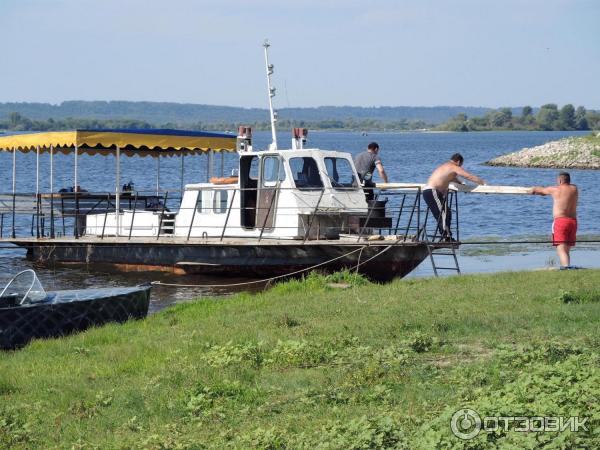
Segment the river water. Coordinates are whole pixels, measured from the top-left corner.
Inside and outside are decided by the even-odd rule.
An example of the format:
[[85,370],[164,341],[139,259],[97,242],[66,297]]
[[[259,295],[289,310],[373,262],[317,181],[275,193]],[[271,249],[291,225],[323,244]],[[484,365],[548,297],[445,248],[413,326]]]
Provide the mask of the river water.
[[[348,151],[356,155],[372,141],[379,142],[380,154],[391,181],[406,182],[425,182],[432,169],[455,152],[461,152],[465,158],[465,169],[485,179],[488,184],[529,186],[553,184],[558,170],[489,167],[481,164],[495,156],[548,142],[565,136],[582,134],[577,132],[562,132],[387,133],[310,132],[308,147]],[[550,199],[536,196],[508,195],[464,195],[459,198],[461,229],[461,240],[487,240],[510,239],[517,240],[548,239],[552,221]],[[522,245],[481,248],[466,245],[461,248],[460,264],[464,272],[487,272],[500,270],[541,268],[556,265],[554,254],[548,245]],[[52,269],[38,268],[38,274],[48,289],[74,288],[110,285],[126,285],[155,280],[190,284],[227,283],[240,280],[187,277],[153,273],[118,274],[72,268],[57,267]],[[572,181],[580,187],[579,220],[579,235],[600,236],[600,209],[595,194],[598,175],[597,171],[571,170]],[[79,184],[89,191],[114,191],[114,160],[113,156],[79,156]],[[136,157],[128,158],[122,157],[122,182],[133,181],[138,191],[156,190],[156,159]],[[232,289],[180,288],[156,287],[153,292],[153,308],[208,294],[228,294]],[[17,154],[17,192],[35,192],[35,154]],[[160,189],[177,190],[181,188],[181,158],[162,158],[160,166]],[[31,264],[23,259],[23,251],[15,249],[1,249],[0,254],[0,286],[11,275]],[[73,156],[57,155],[55,159],[55,189],[73,185]],[[184,183],[206,181],[206,156],[185,157]],[[600,246],[595,244],[577,246],[573,254],[573,263],[587,267],[600,267]],[[11,191],[12,163],[11,154],[0,152],[0,193]],[[41,191],[49,191],[49,155],[40,155]],[[271,133],[255,132],[254,145],[256,149],[266,148]],[[229,154],[224,157],[225,174],[236,166],[236,155]],[[431,275],[431,269],[427,260],[411,276]],[[289,133],[279,133],[279,148],[289,147]],[[219,167],[220,155],[215,159]]]

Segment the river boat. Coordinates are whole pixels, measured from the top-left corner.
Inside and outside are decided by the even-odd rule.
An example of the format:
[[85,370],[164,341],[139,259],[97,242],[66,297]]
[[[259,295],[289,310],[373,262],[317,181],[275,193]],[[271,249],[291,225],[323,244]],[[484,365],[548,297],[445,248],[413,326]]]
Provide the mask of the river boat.
[[[13,159],[12,191],[0,195],[0,239],[26,249],[29,260],[47,264],[85,264],[89,269],[109,267],[125,270],[159,270],[185,274],[239,275],[266,278],[317,270],[328,272],[344,269],[354,270],[375,281],[387,281],[407,275],[435,250],[450,249],[453,253],[458,244],[441,242],[435,235],[435,224],[427,226],[427,209],[421,202],[421,186],[408,183],[384,187],[369,204],[366,199],[350,153],[307,147],[307,129],[293,129],[291,149],[278,148],[275,126],[276,116],[272,102],[275,91],[271,84],[273,66],[269,63],[266,42],[265,57],[271,122],[272,142],[267,149],[254,152],[250,127],[240,127],[238,135],[175,130],[76,130],[64,132],[31,133],[0,137],[0,151],[11,151]],[[120,158],[135,156],[156,157],[158,173],[162,156],[181,157],[183,175],[184,157],[206,155],[206,181],[184,185],[180,191],[163,191],[143,192],[121,185]],[[115,183],[113,192],[82,192],[78,180],[78,157],[82,154],[115,156]],[[36,193],[23,195],[17,191],[16,152],[36,152]],[[60,152],[74,157],[73,189],[59,193],[54,187],[53,156]],[[41,153],[50,153],[50,193],[39,189],[39,157]],[[237,154],[237,168],[231,176],[224,176],[222,155],[227,152]],[[458,239],[458,196],[453,196],[447,206],[453,210],[455,234]],[[221,154],[221,171],[217,173],[215,159]]]

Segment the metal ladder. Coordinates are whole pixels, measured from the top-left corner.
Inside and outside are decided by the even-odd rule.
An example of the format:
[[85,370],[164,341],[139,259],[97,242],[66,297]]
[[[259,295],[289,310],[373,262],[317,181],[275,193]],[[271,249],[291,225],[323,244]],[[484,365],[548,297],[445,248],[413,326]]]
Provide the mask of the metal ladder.
[[[427,247],[429,256],[433,269],[435,276],[439,278],[439,271],[445,270],[450,271],[454,271],[460,275],[461,273],[456,253],[457,245],[450,243],[448,247],[440,247],[429,242],[427,242]],[[448,257],[452,257],[453,265],[441,266],[437,264],[435,257],[441,257],[439,256]]]
[[[440,242],[436,243],[429,239],[427,232],[427,222],[429,215],[429,210],[427,210],[423,227],[423,234],[434,273],[436,277],[440,276],[439,271],[449,271],[456,272],[459,276],[461,272],[456,252],[459,244],[452,242],[445,244]],[[456,231],[455,235],[458,236],[458,201],[456,193],[451,193],[447,200],[445,207],[450,208],[454,215],[456,222]],[[452,258],[447,265],[440,266],[436,261],[436,257],[450,257]],[[437,236],[437,227],[432,237],[434,241]],[[453,202],[455,206],[455,210],[452,210],[452,206]]]

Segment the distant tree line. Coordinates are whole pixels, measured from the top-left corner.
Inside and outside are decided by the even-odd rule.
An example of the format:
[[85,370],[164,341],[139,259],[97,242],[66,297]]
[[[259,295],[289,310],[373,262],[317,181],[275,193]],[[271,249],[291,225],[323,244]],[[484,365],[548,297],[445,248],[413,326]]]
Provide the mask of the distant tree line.
[[8,119],[4,121],[0,121],[0,129],[15,131],[56,131],[74,129],[89,129],[112,128],[126,128],[145,129],[154,128],[151,124],[144,121],[128,119],[108,119],[104,120],[92,119],[80,119],[76,118],[56,119],[50,118],[46,120],[33,120],[23,116],[17,112],[13,112],[8,115]]
[[[155,129],[163,128],[195,130],[218,131],[236,131],[239,125],[251,126],[256,130],[270,130],[270,121],[243,122],[209,122],[179,123],[171,122],[160,124],[155,124],[140,120],[126,119],[98,119],[76,118],[33,120],[23,116],[17,112],[11,112],[6,121],[0,121],[0,129],[15,131],[55,131],[77,129]],[[357,119],[349,118],[344,120],[294,121],[285,119],[278,121],[278,129],[283,130],[298,127],[307,128],[315,130],[346,130],[395,131],[425,129],[433,126],[422,121],[416,121],[400,120],[391,122],[372,119]]]
[[[432,129],[447,131],[533,130],[589,130],[600,129],[600,112],[588,110],[581,106],[576,109],[570,103],[559,109],[556,104],[545,104],[536,112],[529,106],[522,107],[521,115],[515,115],[510,107],[491,110],[481,117],[468,117],[466,113],[459,113],[447,122],[437,126],[424,121],[403,119],[391,121],[368,118],[325,119],[319,120],[296,120],[282,119],[278,121],[278,129],[283,130],[299,127],[315,130],[377,131],[403,131]],[[236,132],[239,125],[250,126],[255,130],[270,130],[270,121],[208,121],[153,123],[148,121],[123,118],[97,119],[91,118],[31,119],[16,112],[11,112],[6,120],[0,120],[0,130],[21,131],[55,131],[75,129],[156,129],[163,128],[231,132]]]
[[[59,104],[18,102],[4,103],[0,102],[0,120],[6,120],[12,111],[34,120],[81,118],[106,120],[111,119],[132,119],[144,121],[154,124],[179,123],[254,123],[268,120],[268,110],[264,108],[253,108],[183,103],[159,102],[104,101],[66,101]],[[472,117],[484,115],[491,108],[459,106],[439,106],[431,107],[397,106],[362,107],[356,106],[321,106],[317,107],[277,107],[280,119],[301,120],[315,122],[353,118],[357,120],[371,119],[383,122],[392,122],[406,120],[410,122],[423,121],[432,124],[442,124],[462,111]],[[513,109],[513,113],[518,113],[519,109]]]
[[534,114],[532,106],[524,106],[520,115],[513,115],[511,108],[502,108],[488,112],[482,117],[467,117],[465,113],[460,113],[447,122],[436,127],[437,130],[452,131],[477,131],[510,130],[560,131],[577,130],[589,130],[600,129],[600,112],[588,110],[582,106],[575,108],[572,104],[568,104],[559,109],[556,104],[545,104]]

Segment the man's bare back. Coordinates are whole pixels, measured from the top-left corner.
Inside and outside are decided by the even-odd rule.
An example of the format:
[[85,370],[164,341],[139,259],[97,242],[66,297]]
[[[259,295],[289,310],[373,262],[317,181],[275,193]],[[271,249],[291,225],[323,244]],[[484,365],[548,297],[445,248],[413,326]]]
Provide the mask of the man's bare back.
[[553,217],[556,218],[565,217],[576,218],[576,213],[578,198],[578,190],[576,185],[563,183],[556,186],[544,187],[534,187],[531,193],[541,195],[551,195],[553,199]]
[[435,169],[427,181],[427,185],[432,188],[444,193],[445,194],[448,190],[450,182],[459,182],[458,178],[459,176],[481,185],[485,184],[484,180],[466,171],[456,162],[452,161],[444,163]]

